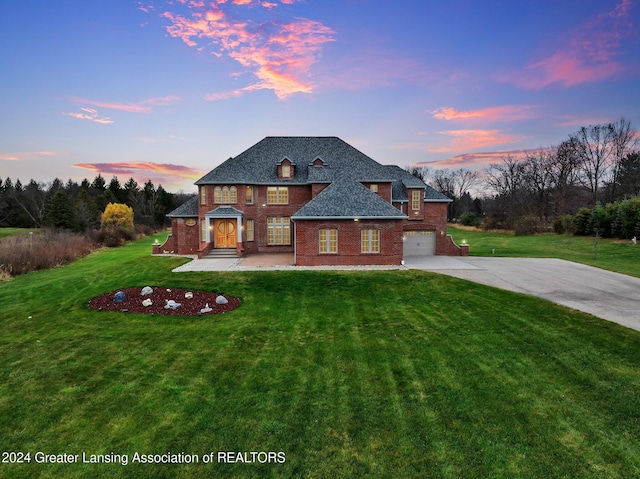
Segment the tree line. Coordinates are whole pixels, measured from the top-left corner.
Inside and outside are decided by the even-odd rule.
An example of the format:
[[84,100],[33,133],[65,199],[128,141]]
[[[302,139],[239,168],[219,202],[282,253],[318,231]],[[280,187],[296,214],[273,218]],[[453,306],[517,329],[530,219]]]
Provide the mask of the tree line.
[[69,179],[66,183],[57,178],[48,184],[31,179],[25,186],[19,179],[13,181],[9,176],[5,179],[0,178],[0,226],[30,228],[53,227],[82,231],[99,227],[101,214],[109,203],[121,203],[130,206],[134,212],[136,225],[144,225],[154,228],[167,225],[166,215],[193,195],[181,193],[169,193],[160,185],[156,188],[150,179],[141,186],[131,177],[123,186],[115,175],[108,184],[99,173],[92,182],[85,178],[79,183]]
[[616,122],[581,127],[558,145],[542,148],[528,152],[522,159],[506,154],[500,163],[491,164],[483,170],[472,171],[465,169],[433,169],[426,167],[413,167],[408,170],[431,186],[454,200],[449,206],[448,221],[460,221],[463,217],[472,215],[482,220],[486,228],[516,229],[518,225],[525,223],[532,225],[534,230],[542,231],[550,229],[555,219],[568,215],[575,215],[583,208],[594,209],[597,205],[618,204],[640,195],[640,154],[638,150],[638,135],[629,121],[622,117]]

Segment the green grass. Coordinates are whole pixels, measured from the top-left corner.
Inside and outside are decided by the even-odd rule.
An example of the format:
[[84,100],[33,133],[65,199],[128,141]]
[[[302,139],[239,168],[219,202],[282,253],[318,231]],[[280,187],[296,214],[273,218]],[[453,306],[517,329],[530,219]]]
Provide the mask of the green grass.
[[546,257],[564,259],[634,276],[640,277],[640,245],[635,245],[629,240],[598,239],[597,245],[594,237],[569,236],[549,234],[526,236],[516,236],[512,233],[470,231],[449,227],[447,231],[452,235],[455,242],[459,244],[465,241],[470,245],[469,250],[471,256]]
[[6,237],[11,236],[17,234],[27,234],[30,232],[34,232],[36,233],[40,231],[39,227],[34,229],[22,228],[0,228],[0,239]]
[[[120,249],[102,250],[65,267],[21,276],[0,285],[0,450],[56,454],[142,454],[187,453],[202,456],[213,451],[283,451],[287,457],[284,464],[121,465],[117,464],[0,464],[0,477],[180,477],[269,477],[590,478],[640,477],[640,333],[548,302],[431,273],[415,271],[370,271],[366,272],[286,271],[204,273],[170,273],[185,259],[150,257],[152,237]],[[89,310],[85,305],[93,296],[122,287],[148,285],[216,291],[243,298],[242,306],[226,315],[203,318],[157,317]]]

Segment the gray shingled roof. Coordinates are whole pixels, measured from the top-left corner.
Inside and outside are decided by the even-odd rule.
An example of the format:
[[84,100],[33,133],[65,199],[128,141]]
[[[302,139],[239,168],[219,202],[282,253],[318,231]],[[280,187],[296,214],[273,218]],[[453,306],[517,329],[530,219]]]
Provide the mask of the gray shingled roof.
[[394,201],[408,201],[408,197],[405,188],[425,188],[425,200],[435,202],[451,202],[451,199],[427,185],[423,181],[401,168],[395,165],[386,165],[385,167],[393,178],[394,182],[392,185],[392,196]]
[[171,212],[166,215],[169,217],[198,217],[198,206],[197,197],[193,197]]
[[243,212],[233,207],[227,206],[220,206],[215,209],[210,211],[205,214],[211,216],[226,217],[233,217],[242,216]]
[[[334,171],[345,172],[360,181],[385,182],[392,181],[385,167],[337,137],[267,137],[234,158],[229,159],[197,181],[195,185],[208,184],[242,184],[306,184],[310,182],[325,182],[330,180],[320,178],[324,174],[318,171],[319,167],[308,166],[317,158],[321,158],[326,165]],[[296,165],[293,179],[278,179],[277,174],[277,164],[286,158]],[[309,171],[316,172],[311,174],[313,178],[309,178]]]
[[358,182],[346,175],[342,175],[334,181],[292,216],[293,220],[337,218],[355,218],[398,219],[407,218],[402,212]]

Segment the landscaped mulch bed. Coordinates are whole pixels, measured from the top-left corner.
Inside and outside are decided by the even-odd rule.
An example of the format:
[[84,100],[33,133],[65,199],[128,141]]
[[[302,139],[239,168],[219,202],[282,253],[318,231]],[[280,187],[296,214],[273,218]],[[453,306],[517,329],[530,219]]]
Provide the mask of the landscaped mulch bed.
[[[231,311],[239,306],[241,301],[238,297],[224,296],[227,300],[228,304],[217,304],[216,299],[220,294],[213,292],[170,288],[152,287],[153,293],[146,295],[141,295],[142,287],[132,287],[113,291],[94,298],[87,303],[89,307],[96,310],[130,312],[134,313],[158,315],[195,316],[207,314],[221,314]],[[122,302],[114,302],[114,296],[120,291],[124,292],[126,299]],[[173,309],[164,307],[171,300],[180,303],[180,307]],[[142,304],[145,299],[151,299],[152,305],[146,307]],[[200,312],[207,304],[211,311],[204,313]],[[192,298],[185,298],[187,291],[193,294]]]

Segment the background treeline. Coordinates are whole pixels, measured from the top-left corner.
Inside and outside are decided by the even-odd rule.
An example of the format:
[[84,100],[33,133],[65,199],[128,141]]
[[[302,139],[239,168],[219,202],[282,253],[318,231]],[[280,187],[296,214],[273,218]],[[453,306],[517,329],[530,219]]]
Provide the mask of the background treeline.
[[448,169],[434,170],[427,167],[416,167],[408,170],[454,200],[449,206],[448,221],[480,226],[486,229],[509,229],[521,234],[555,231],[564,233],[591,234],[624,238],[639,237],[640,219],[639,197],[640,193],[640,154],[638,150],[638,135],[628,120],[622,118],[615,122],[582,127],[559,144],[529,152],[523,159],[505,155],[501,162],[491,165],[484,170]]
[[45,227],[61,228],[76,231],[99,228],[101,215],[108,203],[121,203],[130,206],[134,212],[134,221],[137,226],[159,228],[169,224],[166,215],[193,195],[181,193],[169,193],[160,185],[156,188],[150,180],[141,186],[131,177],[123,186],[115,175],[108,184],[102,176],[98,175],[91,183],[87,178],[80,183],[70,180],[65,183],[57,178],[48,184],[31,180],[25,185],[17,178],[14,182],[9,176],[5,179],[0,178],[0,227],[40,228]]

